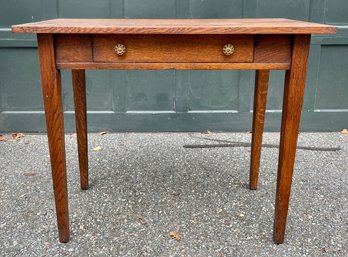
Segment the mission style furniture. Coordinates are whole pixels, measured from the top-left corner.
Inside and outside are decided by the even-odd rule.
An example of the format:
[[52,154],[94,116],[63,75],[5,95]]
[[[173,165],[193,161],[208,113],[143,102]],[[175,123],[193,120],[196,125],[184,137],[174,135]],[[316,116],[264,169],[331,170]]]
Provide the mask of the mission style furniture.
[[306,75],[311,34],[324,34],[335,33],[337,29],[332,26],[285,19],[54,19],[45,21],[12,26],[12,31],[18,33],[37,33],[42,86],[52,173],[59,238],[60,242],[69,242],[69,227],[67,183],[62,96],[60,69],[71,69],[75,109],[81,188],[85,191],[88,187],[88,168],[86,102],[85,69],[141,69],[154,70],[158,69],[199,70],[256,70],[253,115],[250,178],[250,189],[257,189],[263,130],[270,70],[286,70],[281,127],[278,172],[276,192],[273,240],[278,244],[283,243],[284,239],[294,164]]

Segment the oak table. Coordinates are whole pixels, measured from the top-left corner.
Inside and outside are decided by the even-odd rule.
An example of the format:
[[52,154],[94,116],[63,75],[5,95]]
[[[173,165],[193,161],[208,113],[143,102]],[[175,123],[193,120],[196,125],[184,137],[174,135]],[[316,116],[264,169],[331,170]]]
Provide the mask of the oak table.
[[85,69],[141,69],[220,70],[241,69],[256,70],[253,114],[250,177],[250,189],[257,189],[263,129],[270,70],[286,70],[282,115],[277,185],[276,192],[273,240],[278,244],[283,243],[284,239],[296,149],[306,76],[309,47],[311,34],[327,34],[337,32],[335,27],[326,25],[285,19],[55,19],[13,26],[12,31],[18,33],[37,33],[39,59],[53,183],[59,238],[60,242],[69,242],[69,232],[68,200],[61,79],[60,69],[71,69],[74,99],[78,148],[81,188],[85,191],[88,187],[88,166]]

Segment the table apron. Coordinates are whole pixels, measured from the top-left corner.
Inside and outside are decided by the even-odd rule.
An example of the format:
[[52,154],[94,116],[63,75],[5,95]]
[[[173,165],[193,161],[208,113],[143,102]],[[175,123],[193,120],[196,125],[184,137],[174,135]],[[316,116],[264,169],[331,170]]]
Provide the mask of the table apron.
[[[238,70],[277,69],[285,70],[290,69],[291,58],[293,39],[293,35],[110,35],[76,34],[54,34],[54,43],[56,64],[59,69],[132,69],[152,70],[154,69],[199,70],[227,70],[234,69]],[[120,56],[116,54],[114,49],[116,44],[124,44],[126,48],[125,54]],[[228,56],[224,54],[222,50],[225,44],[232,44],[234,47],[234,53]]]

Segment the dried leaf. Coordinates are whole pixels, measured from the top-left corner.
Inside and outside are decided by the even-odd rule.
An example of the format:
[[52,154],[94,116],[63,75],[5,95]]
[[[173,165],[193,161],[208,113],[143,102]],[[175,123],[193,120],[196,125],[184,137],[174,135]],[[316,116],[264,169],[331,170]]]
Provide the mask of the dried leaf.
[[1,135],[0,136],[0,141],[6,141],[6,140],[5,136]]
[[178,232],[174,231],[171,231],[169,234],[169,235],[171,238],[176,240],[179,241],[181,240],[181,237]]
[[103,131],[98,134],[100,135],[104,135],[108,133],[105,131]]
[[138,220],[141,225],[145,225],[147,223],[145,219],[141,216],[137,218],[139,219]]
[[35,172],[27,172],[23,173],[23,175],[28,177],[33,176],[37,175],[36,174]]
[[94,146],[93,151],[100,151],[102,148],[99,146],[95,147]]
[[84,230],[84,226],[86,226],[84,224],[80,224],[79,228],[82,230]]
[[347,129],[343,129],[341,132],[341,134],[348,135],[348,130]]
[[20,140],[19,139],[24,137],[24,134],[22,133],[12,133],[12,138],[16,140]]

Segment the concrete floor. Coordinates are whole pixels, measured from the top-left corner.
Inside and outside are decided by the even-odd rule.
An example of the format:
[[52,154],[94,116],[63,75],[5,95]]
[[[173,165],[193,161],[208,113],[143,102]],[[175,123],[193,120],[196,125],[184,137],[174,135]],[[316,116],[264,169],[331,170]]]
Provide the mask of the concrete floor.
[[[7,140],[0,143],[0,256],[188,256],[348,256],[348,136],[337,133],[304,133],[300,135],[299,146],[320,148],[298,149],[285,244],[276,246],[272,240],[273,219],[278,151],[276,147],[279,140],[278,133],[266,133],[260,170],[259,190],[251,191],[247,189],[250,148],[244,144],[229,147],[199,148],[189,149],[182,146],[189,144],[226,144],[225,140],[249,143],[251,138],[250,133],[219,133],[215,134],[187,133],[161,133],[155,134],[124,133],[120,134],[89,134],[90,190],[82,192],[79,187],[76,134],[66,136],[67,169],[68,173],[71,240],[66,245],[58,242],[46,135],[28,135],[16,141],[10,139],[11,135],[4,135]],[[182,237],[178,242],[168,236],[173,230]]]

